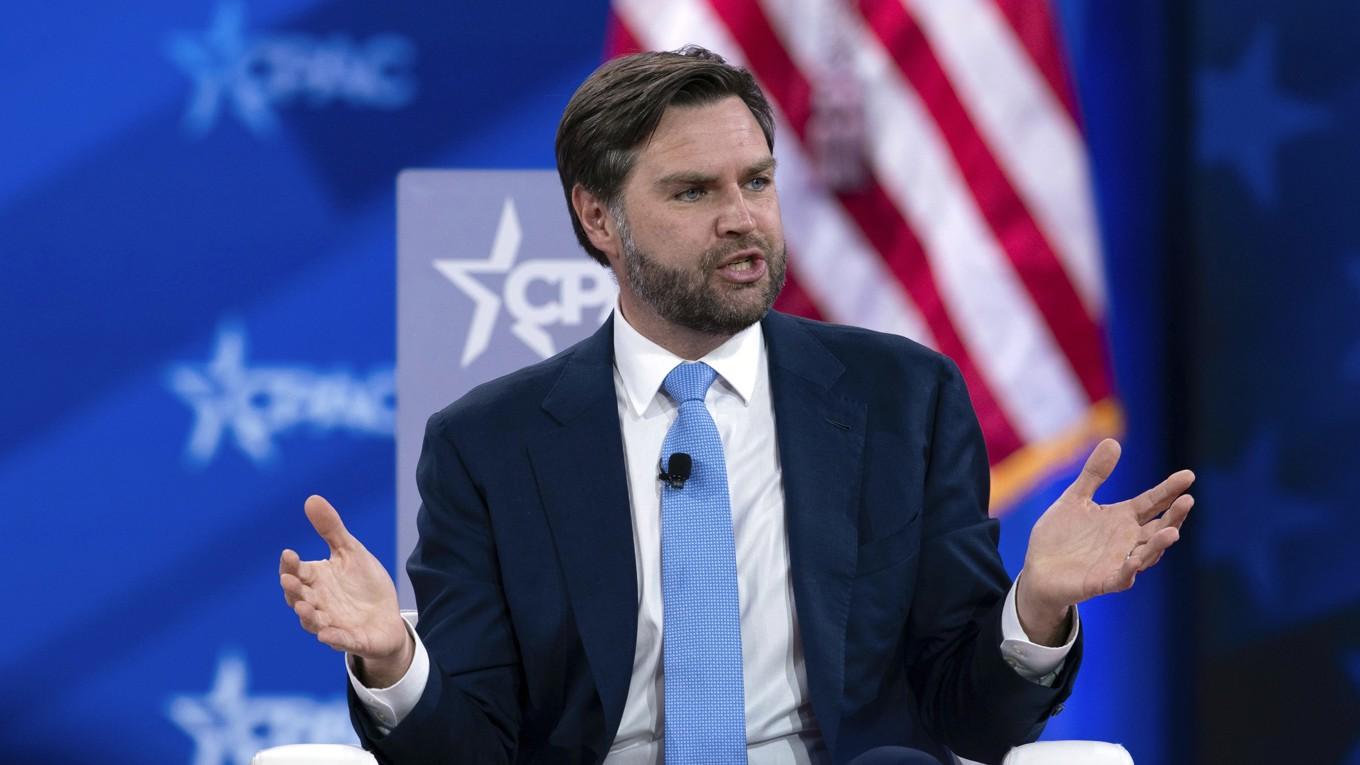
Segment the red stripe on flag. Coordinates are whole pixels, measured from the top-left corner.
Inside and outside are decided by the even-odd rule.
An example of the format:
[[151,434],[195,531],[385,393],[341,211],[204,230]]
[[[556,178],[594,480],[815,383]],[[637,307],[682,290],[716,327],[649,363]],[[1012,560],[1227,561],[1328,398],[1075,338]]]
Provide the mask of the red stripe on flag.
[[[1022,441],[973,361],[950,316],[949,307],[942,298],[922,246],[908,224],[876,179],[871,178],[856,193],[836,193],[840,202],[885,261],[918,308],[942,352],[957,363],[965,379],[989,447],[990,461],[995,464],[1020,448]],[[778,104],[800,139],[806,144],[806,130],[811,114],[811,87],[794,63],[757,3],[747,0],[708,0],[746,56],[747,63],[771,99]]]
[[645,49],[612,6],[608,14],[605,38],[604,59],[608,60],[620,56],[641,51]]
[[787,313],[821,321],[826,319],[814,300],[802,287],[791,269],[786,274],[786,279],[784,287],[777,298],[774,305],[775,309]]
[[994,0],[1016,36],[1048,84],[1050,89],[1063,106],[1075,124],[1080,126],[1081,122],[1070,75],[1062,55],[1062,49],[1057,38],[1057,29],[1048,0]]
[[1111,392],[1100,330],[1087,311],[1061,262],[960,101],[922,29],[898,0],[863,0],[857,6],[902,73],[921,98],[937,125],[981,212],[1026,289],[1091,402],[1101,401]]

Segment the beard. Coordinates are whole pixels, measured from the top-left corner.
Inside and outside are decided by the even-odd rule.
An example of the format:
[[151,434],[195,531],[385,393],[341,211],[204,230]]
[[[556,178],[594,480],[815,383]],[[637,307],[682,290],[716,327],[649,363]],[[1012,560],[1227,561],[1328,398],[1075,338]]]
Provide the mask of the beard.
[[[634,293],[649,304],[659,317],[671,323],[703,334],[732,335],[761,320],[773,305],[785,282],[787,249],[782,243],[777,251],[765,237],[754,232],[705,252],[697,268],[673,268],[662,264],[637,248],[623,215],[615,214],[615,221],[619,231],[627,283]],[[742,285],[713,285],[710,278],[724,259],[739,251],[752,248],[760,250],[767,267],[766,277],[760,281]]]

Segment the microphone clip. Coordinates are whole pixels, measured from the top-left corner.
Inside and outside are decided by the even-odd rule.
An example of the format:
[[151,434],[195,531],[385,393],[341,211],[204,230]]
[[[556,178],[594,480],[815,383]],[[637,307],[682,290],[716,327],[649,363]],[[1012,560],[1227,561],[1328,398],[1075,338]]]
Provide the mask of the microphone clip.
[[678,490],[683,488],[685,481],[689,479],[692,473],[693,466],[691,456],[683,452],[676,452],[671,454],[668,464],[660,464],[658,478],[672,489]]

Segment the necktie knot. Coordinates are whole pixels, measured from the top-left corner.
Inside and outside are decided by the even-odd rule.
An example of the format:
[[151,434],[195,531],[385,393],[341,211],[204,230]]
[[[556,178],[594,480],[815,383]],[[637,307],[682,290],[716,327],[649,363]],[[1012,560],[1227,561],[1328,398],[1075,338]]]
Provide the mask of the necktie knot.
[[717,374],[715,370],[703,362],[686,362],[679,364],[670,371],[663,382],[662,387],[677,404],[689,401],[703,401],[709,388],[716,378]]

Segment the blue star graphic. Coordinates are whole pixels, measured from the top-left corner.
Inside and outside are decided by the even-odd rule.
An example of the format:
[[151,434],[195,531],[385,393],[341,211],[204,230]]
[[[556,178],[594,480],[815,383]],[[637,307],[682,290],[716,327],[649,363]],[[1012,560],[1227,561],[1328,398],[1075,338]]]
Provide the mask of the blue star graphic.
[[302,695],[255,695],[247,691],[248,669],[244,656],[228,652],[220,657],[212,688],[206,694],[177,694],[166,705],[166,715],[195,741],[193,765],[247,765],[256,751],[270,747],[296,743],[357,743],[343,698],[321,700]]
[[245,364],[246,338],[242,327],[229,323],[219,330],[213,357],[206,365],[175,365],[168,377],[169,386],[194,410],[195,424],[186,452],[196,464],[206,464],[216,453],[222,437],[229,432],[234,434],[236,443],[245,454],[258,463],[270,461],[277,453],[273,441],[274,429],[261,409],[250,405],[254,392],[249,382],[250,372]]
[[1198,116],[1198,153],[1202,166],[1227,165],[1234,169],[1261,204],[1273,204],[1275,197],[1275,154],[1278,146],[1296,135],[1317,130],[1328,122],[1329,115],[1321,109],[1294,99],[1281,92],[1275,77],[1275,42],[1272,32],[1266,31],[1258,34],[1249,49],[1240,57],[1235,68],[1227,71],[1200,71],[1197,84]]
[[250,71],[253,42],[245,33],[245,12],[240,2],[225,2],[218,5],[208,29],[201,33],[178,32],[171,35],[166,45],[166,53],[194,82],[195,89],[183,118],[185,129],[195,136],[202,136],[212,129],[225,102],[242,122],[256,135],[270,134],[276,127],[277,120],[270,106],[268,94]]
[[259,466],[269,464],[278,454],[274,438],[306,423],[317,434],[341,428],[354,432],[389,437],[393,429],[394,376],[390,368],[376,370],[363,379],[344,371],[319,373],[305,366],[248,366],[246,362],[247,338],[243,327],[229,322],[220,328],[212,358],[205,364],[186,363],[173,365],[167,373],[167,384],[194,412],[194,426],[185,454],[194,465],[204,466],[214,458],[223,439],[229,436],[238,448]]
[[1212,562],[1222,562],[1234,568],[1243,581],[1261,613],[1279,617],[1291,612],[1276,551],[1284,540],[1313,532],[1330,522],[1331,516],[1325,507],[1283,492],[1275,478],[1277,451],[1274,436],[1260,433],[1252,442],[1240,464],[1230,471],[1207,470],[1200,480],[1200,496],[1213,506],[1201,512],[1201,521],[1208,527],[1200,537],[1206,559]]

